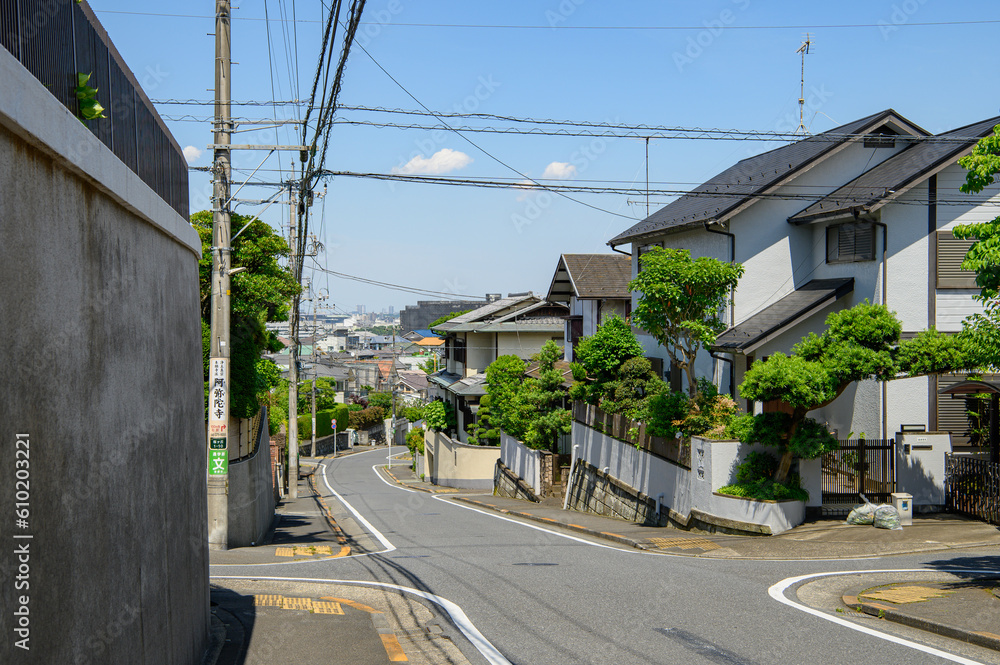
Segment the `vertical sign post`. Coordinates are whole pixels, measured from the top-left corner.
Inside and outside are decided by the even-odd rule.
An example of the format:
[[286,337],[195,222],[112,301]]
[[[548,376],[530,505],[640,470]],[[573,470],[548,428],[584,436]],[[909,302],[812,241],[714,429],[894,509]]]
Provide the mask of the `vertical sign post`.
[[209,476],[215,478],[228,476],[228,433],[229,411],[228,358],[211,358],[210,363],[210,379],[208,425],[209,452],[208,469]]

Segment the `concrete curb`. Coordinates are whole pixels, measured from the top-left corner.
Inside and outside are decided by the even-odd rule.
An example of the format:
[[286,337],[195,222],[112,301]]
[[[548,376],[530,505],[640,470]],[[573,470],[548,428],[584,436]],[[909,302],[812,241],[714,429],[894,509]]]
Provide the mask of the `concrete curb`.
[[1000,651],[1000,635],[982,631],[970,631],[946,624],[916,617],[907,614],[892,606],[880,603],[868,601],[859,601],[858,596],[846,595],[841,599],[848,608],[876,617],[928,632],[987,648]]

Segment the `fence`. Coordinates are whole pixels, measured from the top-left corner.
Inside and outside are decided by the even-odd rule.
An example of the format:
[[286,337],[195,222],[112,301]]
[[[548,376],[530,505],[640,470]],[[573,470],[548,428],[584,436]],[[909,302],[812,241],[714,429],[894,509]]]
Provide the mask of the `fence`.
[[83,121],[90,131],[182,217],[188,219],[188,170],[183,153],[90,8],[71,0],[0,0],[0,43],[74,115],[78,115],[79,107],[75,92],[77,73],[92,74],[88,85],[98,89],[97,99],[106,109],[107,118]]
[[620,414],[607,414],[596,406],[577,401],[573,403],[572,413],[574,420],[612,438],[632,444],[645,451],[679,465],[687,469],[691,468],[690,442],[680,439],[650,436],[646,430],[646,424],[630,420]]
[[822,459],[822,491],[824,508],[838,508],[846,510],[860,501],[860,493],[874,503],[888,503],[895,488],[895,444],[893,440],[857,440],[841,440],[839,449],[825,454]]
[[945,500],[947,509],[979,518],[990,523],[1000,525],[1000,464],[992,464],[986,459],[946,454]]

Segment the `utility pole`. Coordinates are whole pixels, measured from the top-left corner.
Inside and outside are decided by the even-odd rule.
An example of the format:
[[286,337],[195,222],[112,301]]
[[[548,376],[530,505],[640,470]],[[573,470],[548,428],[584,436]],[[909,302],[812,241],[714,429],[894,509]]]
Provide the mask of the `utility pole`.
[[[289,464],[288,473],[288,497],[293,500],[297,499],[298,467],[298,423],[297,419],[298,409],[298,349],[299,345],[298,330],[300,297],[298,293],[293,297],[290,315],[290,328],[291,348],[289,364],[289,396],[287,440]],[[297,244],[297,234],[296,213],[297,203],[294,185],[289,184],[289,205],[290,215],[289,228],[290,262],[294,279],[299,283],[301,279],[299,251]]]
[[229,209],[230,187],[231,77],[230,0],[216,0],[215,53],[215,97],[213,217],[213,245],[212,294],[208,426],[208,533],[209,549],[226,550],[228,546],[228,442],[230,375],[229,367],[230,351],[230,214]]

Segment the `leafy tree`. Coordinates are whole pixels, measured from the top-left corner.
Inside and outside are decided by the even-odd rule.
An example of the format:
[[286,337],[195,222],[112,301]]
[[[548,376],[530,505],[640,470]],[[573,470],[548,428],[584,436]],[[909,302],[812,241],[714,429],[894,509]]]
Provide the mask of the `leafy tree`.
[[555,453],[558,453],[558,439],[561,434],[568,434],[571,430],[571,412],[562,406],[566,396],[561,373],[554,369],[555,362],[562,356],[560,347],[550,339],[532,359],[539,363],[539,378],[529,378],[522,383],[520,402],[526,406],[529,415],[523,441],[529,447],[539,449],[548,449]]
[[393,401],[393,397],[391,393],[383,392],[373,392],[368,394],[368,400],[370,405],[375,406],[379,406],[387,410],[391,410]]
[[901,325],[895,314],[882,305],[875,305],[865,302],[849,309],[832,313],[826,319],[827,328],[820,336],[812,332],[793,347],[791,355],[776,353],[764,361],[757,361],[746,374],[739,390],[744,398],[765,402],[779,399],[792,409],[791,413],[771,413],[744,416],[732,425],[732,431],[742,441],[777,446],[782,454],[774,479],[780,482],[786,479],[793,457],[814,458],[837,446],[836,441],[822,425],[806,417],[807,412],[830,405],[853,382],[871,379],[882,381],[918,376],[966,368],[970,361],[960,337],[942,335],[933,329],[924,331],[912,340],[900,341]]
[[527,430],[528,408],[524,402],[521,390],[526,367],[523,360],[513,355],[504,355],[499,357],[486,368],[487,395],[490,403],[490,425],[496,429],[501,429],[517,439],[522,440]]
[[686,373],[690,396],[696,397],[698,389],[694,365],[699,350],[712,344],[725,326],[719,315],[729,302],[731,289],[735,288],[744,271],[742,264],[732,264],[707,257],[692,259],[688,250],[654,248],[640,257],[641,271],[629,284],[629,289],[641,293],[632,319],[653,337],[667,352],[672,362]]
[[699,377],[699,387],[698,396],[693,399],[681,392],[665,391],[650,397],[648,404],[648,432],[654,436],[674,437],[679,433],[683,436],[703,435],[716,438],[723,438],[737,412],[737,404],[727,395],[719,395],[715,386],[703,377]]
[[469,442],[475,445],[489,445],[493,446],[500,445],[500,432],[499,428],[493,426],[493,413],[490,405],[491,403],[489,395],[485,395],[480,400],[479,409],[476,415],[476,420],[468,429],[470,435]]
[[637,355],[624,361],[613,379],[603,383],[598,382],[591,386],[591,394],[597,397],[597,404],[604,412],[612,414],[622,413],[632,420],[646,420],[647,412],[647,402],[651,397],[667,391],[668,387],[652,370],[650,360]]
[[454,430],[457,424],[456,414],[454,408],[451,404],[439,400],[435,400],[424,408],[424,420],[427,427],[433,431],[440,432],[450,432]]
[[[961,268],[975,271],[977,284],[981,288],[977,299],[985,305],[985,311],[981,314],[972,314],[963,324],[963,336],[970,352],[982,367],[1000,368],[1000,271],[1000,216],[986,222],[959,225],[952,230],[956,238],[975,239],[962,264]],[[980,140],[969,155],[959,160],[959,164],[968,171],[965,182],[961,187],[961,191],[967,193],[979,193],[996,182],[997,176],[1000,171],[1000,124],[992,134]]]
[[[273,364],[261,363],[261,352],[280,350],[281,346],[276,337],[265,329],[265,322],[287,320],[290,298],[301,290],[288,269],[278,264],[280,259],[288,256],[289,250],[284,239],[263,222],[255,221],[234,241],[230,255],[231,267],[245,267],[245,270],[231,276],[230,361],[231,400],[230,411],[233,416],[247,418],[255,414],[269,389],[277,384],[278,374]],[[191,215],[191,223],[199,234],[202,244],[202,257],[199,263],[199,275],[203,338],[204,377],[207,383],[210,342],[212,253],[212,212],[200,211]],[[250,219],[234,213],[231,217],[233,228],[242,228]]]
[[575,359],[583,366],[588,375],[600,382],[613,380],[624,362],[632,358],[643,355],[644,351],[626,321],[615,315],[599,326],[595,334],[581,339],[574,350]]
[[368,429],[383,423],[385,418],[385,411],[382,407],[374,406],[370,406],[357,411],[349,411],[348,418],[348,423],[350,428],[359,429]]

